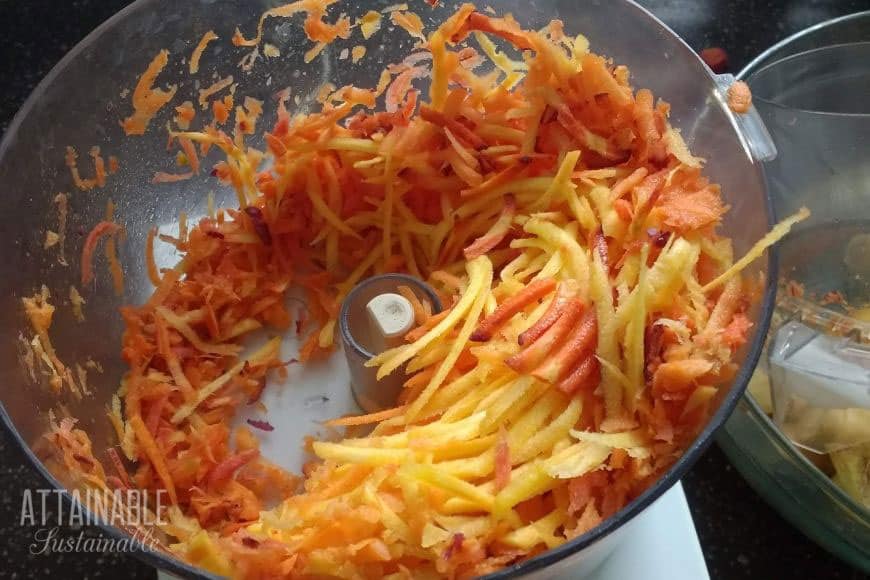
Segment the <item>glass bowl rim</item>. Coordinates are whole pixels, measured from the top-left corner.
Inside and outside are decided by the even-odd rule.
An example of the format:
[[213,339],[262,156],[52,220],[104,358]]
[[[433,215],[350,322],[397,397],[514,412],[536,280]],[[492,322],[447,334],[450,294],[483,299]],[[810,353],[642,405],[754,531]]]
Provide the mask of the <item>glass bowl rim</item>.
[[[752,416],[765,430],[765,434],[788,450],[789,457],[794,463],[802,467],[801,472],[809,477],[838,500],[852,508],[853,513],[857,514],[870,525],[870,509],[866,508],[849,495],[805,456],[798,449],[775,425],[748,390],[743,398]],[[868,33],[868,41],[831,44],[810,50],[803,50],[771,60],[771,56],[781,52],[789,46],[817,32],[826,30],[839,24],[847,24],[853,21],[870,20],[870,10],[864,10],[823,21],[795,33],[770,46],[752,60],[735,75],[735,79],[748,81],[751,76],[783,60],[822,48],[837,46],[847,46],[857,44],[870,44],[870,33]],[[811,111],[800,111],[803,113],[825,115]],[[864,114],[852,114],[857,117],[868,116]],[[787,108],[773,102],[773,106]],[[845,115],[834,113],[826,113],[830,115]],[[772,253],[770,259],[775,257]]]
[[[742,70],[736,78],[743,79],[752,87],[753,81],[768,73],[775,67],[786,65],[792,62],[818,54],[844,51],[848,49],[861,49],[870,57],[870,40],[866,41],[831,44],[791,54],[770,62],[759,68],[750,72],[750,68],[758,59],[754,60]],[[806,115],[821,117],[863,119],[870,118],[870,111],[863,113],[828,111],[789,106],[759,95],[753,92],[753,100],[757,101],[784,111],[792,111]],[[870,11],[857,14],[866,14],[870,15]],[[870,68],[867,75],[870,76]]]

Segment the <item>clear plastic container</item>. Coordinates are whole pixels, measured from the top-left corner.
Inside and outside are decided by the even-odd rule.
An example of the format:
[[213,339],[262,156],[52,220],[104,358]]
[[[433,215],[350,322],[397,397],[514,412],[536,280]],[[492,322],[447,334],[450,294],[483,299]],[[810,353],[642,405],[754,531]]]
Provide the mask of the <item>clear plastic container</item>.
[[[171,231],[181,210],[192,220],[206,214],[206,194],[213,189],[217,206],[235,206],[234,193],[207,179],[151,187],[153,173],[168,168],[164,133],[155,129],[140,138],[125,138],[117,122],[130,111],[128,92],[159,49],[169,49],[173,59],[158,81],[161,86],[178,84],[177,101],[198,99],[198,88],[232,73],[239,93],[273,103],[275,93],[289,86],[298,99],[292,112],[308,111],[324,83],[375,86],[381,69],[409,54],[415,41],[401,29],[382,31],[367,42],[368,54],[357,66],[340,56],[362,40],[359,35],[329,45],[313,63],[303,62],[310,43],[304,38],[299,15],[294,20],[268,19],[264,39],[279,49],[282,57],[259,61],[250,73],[241,71],[237,63],[251,51],[231,48],[228,42],[212,44],[201,61],[199,82],[191,78],[185,61],[204,32],[213,29],[221,39],[230,39],[237,26],[250,35],[261,13],[277,3],[271,0],[138,0],[102,25],[71,51],[41,83],[12,122],[0,147],[0,209],[7,220],[0,236],[5,251],[0,280],[0,313],[6,347],[0,356],[5,387],[0,393],[2,422],[51,484],[60,487],[65,473],[46,469],[32,449],[46,428],[48,410],[59,403],[44,385],[33,385],[14,345],[26,325],[19,301],[46,283],[61,303],[78,271],[83,232],[102,218],[108,197],[114,200],[128,235],[118,257],[123,264],[142,264],[147,231],[155,224]],[[764,144],[738,133],[738,120],[728,111],[720,84],[690,48],[648,12],[628,0],[590,2],[581,9],[572,1],[491,1],[498,13],[511,13],[526,27],[541,28],[554,18],[563,19],[566,32],[585,34],[594,50],[630,67],[634,86],[647,87],[671,104],[671,119],[696,154],[708,160],[706,174],[720,185],[730,209],[722,230],[734,240],[734,253],[743,254],[769,229],[770,221],[761,166],[752,151],[764,151]],[[709,424],[675,464],[658,482],[614,516],[584,536],[494,576],[578,577],[593,569],[608,556],[633,518],[671,487],[700,455],[741,396],[758,358],[773,305],[771,286],[750,314],[754,333],[748,345],[735,356],[741,368],[729,388],[723,388]],[[104,411],[125,369],[118,352],[123,326],[116,308],[148,297],[151,287],[144,267],[127,267],[126,294],[117,298],[106,283],[88,293],[88,318],[77,324],[67,307],[57,310],[51,336],[62,360],[83,360],[89,355],[103,363],[104,373],[89,376],[93,396],[82,401],[61,400],[100,450],[116,442]],[[46,226],[56,222],[55,194],[70,190],[69,172],[64,163],[64,147],[74,145],[84,161],[89,147],[100,144],[104,155],[117,155],[121,169],[106,188],[86,193],[71,191],[66,268],[57,263],[56,254],[42,249]],[[316,395],[315,381],[287,395],[301,432],[333,410],[298,397]],[[439,2],[435,8],[422,0],[408,2],[429,29],[456,9],[458,1]],[[164,551],[140,553],[149,563],[183,576],[204,575]],[[381,1],[340,6],[354,20],[370,9],[380,10],[395,2]],[[753,264],[750,275],[774,277],[764,259]],[[152,123],[162,128],[172,113],[167,106]],[[261,124],[271,125],[275,121],[274,107],[267,106]],[[286,452],[300,438],[271,442]],[[173,255],[157,255],[160,267],[173,264]],[[336,384],[345,391],[343,400],[352,401],[346,384]],[[107,527],[107,533],[121,538],[125,532]]]
[[[757,491],[787,519],[822,546],[861,569],[870,572],[870,512],[856,498],[860,491],[846,484],[851,496],[829,476],[843,451],[860,452],[870,438],[870,334],[863,307],[870,303],[870,264],[868,246],[870,239],[870,110],[870,41],[870,28],[870,13],[865,12],[817,26],[777,45],[741,73],[752,89],[754,102],[776,144],[780,156],[764,166],[775,213],[781,217],[805,205],[814,213],[778,250],[779,292],[766,355],[751,390],[756,396],[746,396],[717,438],[726,454]],[[870,486],[869,474],[864,473],[864,486]]]

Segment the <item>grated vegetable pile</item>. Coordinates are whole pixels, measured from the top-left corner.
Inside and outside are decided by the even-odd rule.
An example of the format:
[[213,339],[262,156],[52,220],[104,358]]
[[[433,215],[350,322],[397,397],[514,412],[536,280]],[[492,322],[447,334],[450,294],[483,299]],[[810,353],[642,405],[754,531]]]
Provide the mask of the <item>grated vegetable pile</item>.
[[[397,6],[389,18],[419,41],[417,52],[384,70],[376,88],[327,88],[318,113],[290,115],[285,94],[278,101],[278,123],[267,129],[256,127],[266,104],[217,93],[232,85],[232,76],[201,92],[201,108],[181,102],[169,136],[189,172],[154,175],[157,183],[193,178],[211,150],[222,153],[211,174],[237,192],[238,208],[214,211],[189,227],[184,215],[178,238],[161,237],[184,256],[173,269],[160,270],[153,259],[157,230],[150,231],[145,265],[155,289],[147,303],[121,309],[125,325],[122,354],[129,367],[109,414],[122,452],[136,467],[130,475],[114,447],[108,454],[114,469],[102,469],[83,433],[64,421],[50,433],[57,454],[86,473],[89,485],[167,491],[173,552],[190,563],[233,577],[457,578],[493,572],[579,537],[627,505],[670,467],[708,421],[709,411],[736,371],[733,355],[745,342],[752,327],[748,311],[759,286],[740,272],[806,214],[787,219],[735,263],[730,240],[716,232],[727,207],[676,130],[668,124],[668,104],[629,85],[629,70],[589,51],[587,39],[567,36],[558,20],[539,31],[524,30],[513,18],[487,15],[467,4],[428,34],[420,17]],[[299,475],[289,473],[261,456],[256,435],[247,427],[230,428],[239,407],[256,403],[271,380],[286,377],[287,364],[323,360],[335,347],[337,314],[343,298],[363,278],[383,272],[405,272],[431,282],[447,307],[437,315],[417,304],[418,325],[402,344],[369,360],[382,377],[406,367],[409,377],[395,408],[370,415],[335,419],[330,426],[347,431],[342,438],[304,442],[312,457]],[[353,24],[346,18],[326,22],[328,1],[300,0],[265,12],[252,39],[237,30],[234,45],[259,48],[266,20],[305,12],[310,61],[330,42],[359,26],[367,39],[382,24],[376,12]],[[169,53],[160,51],[132,94],[133,114],[122,122],[128,134],[143,134],[157,111],[171,102],[176,90],[154,88]],[[91,256],[100,237],[119,233],[110,211],[88,238],[82,263],[82,286],[93,278]],[[261,329],[306,336],[297,358],[280,352],[280,336],[252,345],[250,336]],[[47,292],[25,304],[44,343],[51,323]],[[304,289],[308,314],[301,320],[287,308],[290,288]],[[202,37],[189,64],[192,73],[217,36],[211,31]],[[261,131],[268,147],[261,152],[245,142]],[[191,127],[210,112],[213,120],[200,131]],[[113,261],[115,284],[124,280]],[[414,87],[428,79],[428,94]]]

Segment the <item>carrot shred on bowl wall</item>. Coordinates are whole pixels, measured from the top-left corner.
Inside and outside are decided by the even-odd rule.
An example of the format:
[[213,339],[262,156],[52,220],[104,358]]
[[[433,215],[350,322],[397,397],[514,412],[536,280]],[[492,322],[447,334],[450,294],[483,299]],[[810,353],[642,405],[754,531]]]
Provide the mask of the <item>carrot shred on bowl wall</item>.
[[168,50],[161,50],[153,59],[137,83],[132,96],[133,114],[122,121],[122,127],[127,135],[141,135],[145,133],[151,120],[157,112],[173,98],[177,90],[177,86],[172,86],[165,90],[154,87],[157,77],[168,63],[169,55]]

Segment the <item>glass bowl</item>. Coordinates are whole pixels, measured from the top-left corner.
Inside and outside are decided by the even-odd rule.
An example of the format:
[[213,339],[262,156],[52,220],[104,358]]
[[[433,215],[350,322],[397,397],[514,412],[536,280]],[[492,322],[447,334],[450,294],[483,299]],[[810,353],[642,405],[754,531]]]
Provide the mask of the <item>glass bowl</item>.
[[[837,291],[857,308],[868,302],[868,281],[862,257],[868,255],[852,240],[863,239],[870,230],[867,209],[870,198],[870,109],[865,98],[870,75],[870,11],[825,22],[781,42],[752,62],[739,76],[749,81],[756,105],[777,146],[779,157],[765,167],[775,213],[780,216],[804,204],[814,213],[778,250],[781,279],[768,353],[749,393],[743,398],[717,439],[722,449],[755,490],[796,527],[829,551],[866,572],[870,572],[870,511],[831,480],[829,457],[810,450],[841,448],[846,443],[835,432],[818,430],[819,422],[807,431],[806,416],[788,412],[794,376],[783,374],[780,334],[783,328],[827,341],[866,369],[869,326],[837,303]],[[809,407],[820,406],[814,418],[834,416],[828,407],[858,408],[868,394],[866,377],[853,385],[840,377],[832,381],[842,389],[834,403],[827,393]],[[807,370],[797,382],[804,386],[830,383],[847,365]],[[767,386],[764,371],[771,373],[772,390]],[[820,396],[818,390],[801,396]],[[828,373],[818,384],[812,380]]]
[[[67,55],[40,84],[12,122],[0,147],[0,209],[6,217],[0,236],[4,249],[0,318],[6,346],[2,355],[1,422],[50,484],[63,490],[64,470],[41,463],[33,449],[48,426],[48,410],[62,403],[100,450],[117,442],[104,413],[125,369],[118,352],[123,326],[116,309],[126,303],[141,303],[152,291],[142,258],[149,229],[154,225],[172,231],[182,210],[194,221],[207,214],[207,194],[213,191],[217,207],[236,206],[233,191],[208,178],[151,186],[152,175],[173,166],[162,130],[172,113],[167,106],[152,122],[152,130],[138,138],[125,138],[118,121],[130,113],[130,95],[140,74],[160,50],[168,50],[172,59],[159,78],[159,86],[178,85],[175,103],[189,99],[196,104],[199,89],[231,73],[240,93],[273,104],[276,93],[289,86],[292,90],[291,112],[307,112],[325,83],[373,86],[385,64],[399,61],[410,52],[415,41],[402,30],[384,30],[367,42],[368,56],[351,67],[341,53],[361,41],[359,36],[333,43],[309,64],[303,58],[312,45],[302,35],[301,20],[269,19],[265,41],[279,49],[281,58],[260,56],[251,71],[240,70],[239,63],[251,50],[230,48],[228,41],[237,25],[250,35],[261,13],[277,4],[271,0],[138,0],[99,27]],[[596,51],[630,67],[634,86],[648,88],[671,103],[671,120],[697,155],[708,159],[707,174],[721,186],[730,209],[721,231],[733,238],[735,254],[743,254],[768,231],[770,220],[761,165],[753,156],[752,142],[738,132],[738,120],[728,111],[720,84],[686,44],[640,6],[627,0],[591,3],[580,11],[574,1],[492,1],[499,13],[513,13],[525,27],[540,28],[556,17],[564,21],[566,31],[585,34]],[[758,358],[771,313],[773,290],[769,281],[761,301],[749,312],[754,333],[735,359],[740,367],[730,386],[721,389],[709,424],[663,477],[602,525],[564,545],[495,575],[580,576],[592,569],[610,553],[632,519],[670,488],[702,453],[743,392]],[[54,396],[42,380],[32,381],[15,346],[27,324],[19,302],[45,284],[60,304],[52,329],[52,341],[63,360],[98,359],[104,372],[89,375],[91,395],[81,400]],[[109,198],[126,230],[126,240],[118,249],[126,276],[125,295],[116,297],[105,278],[87,293],[87,322],[77,323],[65,298],[80,269],[79,256],[86,232],[102,218]],[[119,160],[120,170],[111,176],[105,188],[75,191],[63,159],[67,145],[78,149],[82,168],[90,161],[86,153],[93,145]],[[70,193],[65,266],[43,246],[46,228],[56,227],[57,210],[54,198],[60,192]],[[207,573],[178,561],[163,547],[137,555],[157,567],[182,576],[201,577]],[[202,59],[198,81],[190,76],[187,61],[198,40],[211,29],[225,42],[213,44]],[[435,9],[421,0],[409,4],[429,24],[442,21],[459,3],[442,1]],[[391,1],[341,6],[354,20],[368,10],[387,8]],[[767,260],[759,260],[747,274],[776,278]],[[275,122],[275,106],[266,106],[261,123],[270,126]],[[155,256],[160,266],[171,266],[176,258],[169,254]],[[116,539],[125,537],[125,531],[106,526],[106,532]]]

